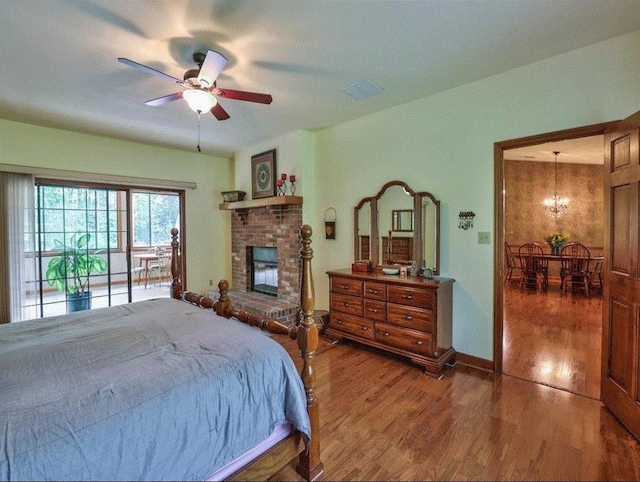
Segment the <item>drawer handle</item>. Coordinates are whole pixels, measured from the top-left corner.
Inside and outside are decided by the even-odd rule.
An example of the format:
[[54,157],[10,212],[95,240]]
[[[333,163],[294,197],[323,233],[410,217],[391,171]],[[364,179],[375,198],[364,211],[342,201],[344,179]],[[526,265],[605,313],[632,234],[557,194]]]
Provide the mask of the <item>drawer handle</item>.
[[343,285],[345,284],[341,285],[340,284],[340,288],[346,290],[348,290],[350,288],[349,285]]
[[342,305],[346,307],[350,306],[350,303],[348,302],[344,302],[343,300]]
[[402,295],[402,298],[405,299],[409,300],[413,299],[413,295]]
[[339,319],[338,319],[335,321],[339,324],[342,324],[343,322],[343,320]]
[[412,340],[414,344],[419,345],[423,345],[423,342],[421,341],[416,340]]
[[403,314],[403,318],[406,320],[412,320],[413,318],[414,317],[406,314]]
[[379,313],[379,310],[371,308],[369,308],[368,311],[372,313]]
[[364,326],[359,326],[359,328],[363,331],[367,331],[368,329],[368,327]]
[[381,334],[384,336],[390,336],[390,333],[385,331],[380,331],[380,335]]
[[368,291],[370,292],[368,293],[377,294],[380,292],[378,290],[374,289],[369,289]]

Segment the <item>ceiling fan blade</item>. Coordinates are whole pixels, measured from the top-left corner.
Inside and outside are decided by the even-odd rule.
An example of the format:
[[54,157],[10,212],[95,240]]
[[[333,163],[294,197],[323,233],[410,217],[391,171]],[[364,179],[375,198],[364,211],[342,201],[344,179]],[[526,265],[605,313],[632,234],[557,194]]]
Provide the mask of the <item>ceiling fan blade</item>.
[[147,73],[154,75],[182,84],[182,81],[176,78],[164,73],[144,65],[130,60],[126,58],[118,58],[118,61],[124,64],[141,70]]
[[209,50],[207,53],[199,73],[197,79],[201,86],[207,87],[211,87],[227,63],[228,59],[216,51]]
[[211,110],[211,113],[220,121],[226,120],[230,118],[229,114],[226,111],[218,102]]
[[272,101],[272,96],[267,94],[239,91],[235,90],[218,88],[215,93],[220,96],[226,98],[230,99],[247,101],[266,104],[270,104]]
[[146,105],[153,106],[161,106],[175,100],[181,99],[183,96],[183,92],[176,92],[176,93],[164,96],[154,99],[145,102]]

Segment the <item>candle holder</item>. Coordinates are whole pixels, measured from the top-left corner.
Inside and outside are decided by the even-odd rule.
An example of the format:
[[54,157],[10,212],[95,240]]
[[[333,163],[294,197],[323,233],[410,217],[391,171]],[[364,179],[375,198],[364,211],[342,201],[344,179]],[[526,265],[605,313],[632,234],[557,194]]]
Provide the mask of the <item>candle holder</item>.
[[278,179],[277,182],[277,195],[280,196],[284,196],[286,192],[286,188],[285,181],[281,180],[283,179]]
[[295,185],[296,177],[295,175],[290,175],[289,177],[291,185],[290,186],[290,191],[292,196],[294,196],[295,195],[296,187]]

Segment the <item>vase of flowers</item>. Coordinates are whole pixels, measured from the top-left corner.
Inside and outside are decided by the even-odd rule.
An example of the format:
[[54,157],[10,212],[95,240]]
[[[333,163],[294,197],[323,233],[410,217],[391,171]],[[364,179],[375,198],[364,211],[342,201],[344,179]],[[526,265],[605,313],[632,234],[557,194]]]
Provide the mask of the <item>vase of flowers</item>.
[[552,255],[559,255],[561,247],[566,243],[569,237],[560,233],[552,233],[545,236],[544,239],[545,241],[550,247]]

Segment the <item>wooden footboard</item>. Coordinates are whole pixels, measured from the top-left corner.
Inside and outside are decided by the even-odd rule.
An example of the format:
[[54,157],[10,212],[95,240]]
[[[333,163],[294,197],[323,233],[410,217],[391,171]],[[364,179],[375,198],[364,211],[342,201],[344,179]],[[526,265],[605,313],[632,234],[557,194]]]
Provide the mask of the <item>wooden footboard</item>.
[[[228,318],[233,318],[271,333],[287,335],[292,339],[296,339],[303,361],[301,376],[305,389],[311,428],[311,439],[308,445],[300,451],[297,442],[280,443],[271,450],[251,463],[235,475],[244,480],[265,480],[268,474],[275,473],[298,455],[297,472],[307,480],[314,480],[320,477],[325,469],[320,459],[319,405],[315,392],[315,375],[314,358],[318,343],[318,328],[314,319],[314,308],[315,296],[311,264],[313,253],[311,245],[312,228],[305,224],[300,230],[302,247],[300,253],[302,264],[302,278],[300,294],[300,317],[295,326],[288,326],[275,319],[234,308],[228,296],[229,282],[222,279],[218,284],[220,295],[219,300],[215,302],[209,298],[182,290],[180,254],[177,229],[172,229],[172,296],[208,309],[213,309],[218,315]],[[299,440],[299,434],[284,440]]]

